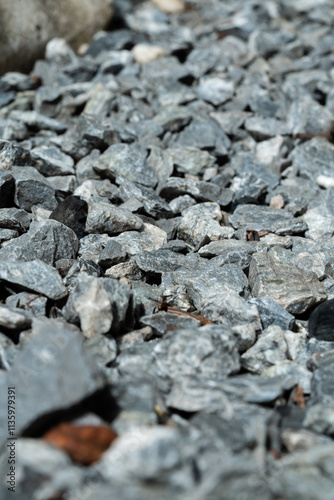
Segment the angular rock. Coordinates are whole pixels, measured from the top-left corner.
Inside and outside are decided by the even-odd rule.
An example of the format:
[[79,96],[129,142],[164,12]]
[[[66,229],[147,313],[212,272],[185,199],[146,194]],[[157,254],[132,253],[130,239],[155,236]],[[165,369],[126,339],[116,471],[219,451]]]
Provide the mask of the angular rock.
[[[63,322],[45,319],[34,321],[33,327],[34,337],[33,341],[24,346],[18,356],[16,365],[7,376],[1,378],[2,387],[11,386],[25,388],[17,400],[17,412],[21,414],[21,418],[16,421],[16,434],[20,433],[42,417],[47,420],[47,414],[61,410],[78,403],[85,398],[103,387],[104,383],[93,361],[85,352],[82,339],[74,327],[66,326]],[[7,422],[7,413],[3,409],[0,413],[0,418],[3,425]]]
[[118,282],[109,278],[97,278],[90,276],[84,276],[79,279],[73,291],[70,295],[64,310],[65,318],[71,322],[80,323],[81,330],[86,338],[91,338],[111,332],[112,334],[118,333],[125,320],[128,309],[131,292],[129,287],[123,283]]
[[59,222],[50,220],[45,220],[38,222],[33,222],[30,227],[28,232],[10,242],[0,250],[0,260],[11,261],[31,261],[37,259],[41,260],[47,264],[54,265],[56,261],[63,258],[70,259],[74,259],[77,254],[79,245],[78,240],[73,231]]
[[291,263],[278,260],[273,253],[273,249],[267,254],[259,253],[253,254],[249,272],[249,281],[253,297],[269,297],[274,300],[291,314],[300,314],[304,312],[314,305],[325,300],[326,296],[324,287],[318,280],[314,273],[302,271]]
[[44,208],[52,210],[56,207],[57,203],[55,197],[55,191],[43,176],[33,167],[13,167],[12,171],[15,182],[15,192],[14,199],[15,203],[19,208],[30,211],[34,205],[40,204]]
[[60,202],[56,208],[54,209],[49,218],[57,221],[62,223],[74,231],[78,238],[82,238],[84,234],[86,220],[88,207],[86,202],[77,196],[68,196],[64,201]]
[[116,144],[109,147],[96,161],[93,166],[94,170],[101,175],[113,180],[118,176],[122,176],[133,182],[136,182],[148,187],[154,187],[157,183],[158,180],[152,167],[147,162],[145,156],[141,150],[133,145],[123,144]]
[[309,336],[317,338],[318,340],[327,341],[334,341],[334,327],[333,323],[334,301],[332,298],[331,300],[327,300],[318,306],[312,313],[309,320],[308,326]]
[[0,280],[4,283],[19,289],[22,289],[44,295],[53,300],[59,300],[67,295],[67,291],[57,271],[40,260],[34,260],[29,262],[17,261],[18,262],[12,261],[13,262],[0,261]]
[[279,235],[296,234],[303,233],[308,229],[307,225],[303,220],[292,217],[289,213],[281,209],[276,209],[269,207],[253,205],[240,205],[230,217],[230,223],[237,229],[242,227],[248,230],[265,231],[269,231],[274,232]]
[[11,208],[0,208],[0,227],[8,229],[17,230],[21,232],[25,232],[29,228],[31,220],[31,215],[23,209]]
[[74,168],[74,160],[70,156],[63,153],[56,147],[52,147],[40,146],[42,147],[35,148],[30,152],[32,159],[36,160],[36,163],[42,165],[41,167],[38,166],[37,168],[40,173],[46,176],[69,175],[75,173]]
[[260,317],[263,329],[265,329],[272,325],[277,325],[283,330],[290,330],[294,327],[295,319],[293,315],[289,313],[273,299],[269,297],[259,297],[248,300],[250,304],[255,304],[259,312]]
[[109,235],[115,235],[130,230],[139,230],[144,225],[140,218],[129,211],[115,206],[111,204],[101,202],[103,203],[91,203],[89,206],[85,230],[88,233],[106,233]]

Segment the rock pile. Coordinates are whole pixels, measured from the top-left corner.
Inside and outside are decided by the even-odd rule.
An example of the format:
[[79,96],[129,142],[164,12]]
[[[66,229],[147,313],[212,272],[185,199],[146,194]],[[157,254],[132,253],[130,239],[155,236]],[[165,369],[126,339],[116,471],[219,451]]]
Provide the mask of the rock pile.
[[[188,0],[132,2],[117,0],[118,30],[98,33],[80,57],[61,39],[53,39],[47,46],[45,59],[37,61],[31,74],[7,73],[0,78],[0,379],[2,402],[0,406],[2,498],[12,498],[5,479],[9,471],[7,439],[16,436],[15,488],[18,499],[171,500],[332,500],[334,487],[334,322],[332,317],[334,293],[334,100],[333,39],[334,6],[332,0],[229,0]],[[7,393],[16,395],[15,433],[9,435]]]

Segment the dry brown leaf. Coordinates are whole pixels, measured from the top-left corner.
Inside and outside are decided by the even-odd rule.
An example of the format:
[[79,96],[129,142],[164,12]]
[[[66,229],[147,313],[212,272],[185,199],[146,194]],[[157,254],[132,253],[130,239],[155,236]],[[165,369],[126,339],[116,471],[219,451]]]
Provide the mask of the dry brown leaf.
[[67,452],[72,460],[83,465],[89,465],[97,461],[101,456],[109,447],[112,442],[117,438],[117,434],[113,430],[106,426],[94,426],[88,425],[78,426],[70,424],[66,422],[62,423],[48,431],[43,437],[45,441]]

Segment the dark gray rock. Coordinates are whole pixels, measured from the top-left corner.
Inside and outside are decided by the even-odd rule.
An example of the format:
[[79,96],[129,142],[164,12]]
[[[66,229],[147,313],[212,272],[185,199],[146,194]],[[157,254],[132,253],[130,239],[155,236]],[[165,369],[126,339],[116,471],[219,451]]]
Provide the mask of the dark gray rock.
[[31,293],[25,292],[20,292],[10,296],[6,300],[6,304],[10,307],[14,307],[22,309],[36,316],[46,316],[46,312],[47,298],[43,296]]
[[[23,347],[18,356],[16,365],[7,376],[0,378],[4,388],[10,386],[21,387],[20,395],[17,399],[17,412],[21,414],[21,418],[16,421],[16,431],[18,435],[41,417],[45,419],[47,414],[64,409],[75,404],[103,387],[104,383],[94,363],[84,350],[83,342],[77,329],[66,325],[62,322],[45,319],[34,320],[33,329],[34,339]],[[0,416],[3,425],[7,426],[7,408],[5,413],[3,406]]]
[[57,206],[54,189],[40,173],[34,167],[13,167],[12,171],[15,182],[15,191],[14,200],[16,205],[20,208],[30,211],[34,205],[40,204],[44,208],[52,210]]
[[53,300],[57,300],[66,296],[67,292],[57,271],[39,259],[27,262],[21,261],[14,261],[8,262],[4,261],[0,261],[0,279],[2,282],[19,289],[42,294]]
[[68,196],[65,200],[58,204],[58,205],[52,213],[51,212],[50,218],[59,222],[67,226],[73,231],[74,231],[78,238],[82,238],[84,234],[85,225],[87,214],[88,207],[86,202],[77,196]]
[[126,260],[128,255],[126,251],[121,244],[114,240],[109,240],[103,250],[99,256],[98,264],[103,268],[106,268],[124,261]]
[[318,306],[312,313],[309,320],[308,326],[309,336],[317,338],[318,340],[327,341],[334,341],[333,319],[334,305],[334,300],[332,299],[324,302]]
[[249,243],[237,241],[239,240],[227,239],[229,240],[222,240],[214,241],[200,248],[198,253],[203,257],[211,258],[214,257],[213,261],[222,266],[225,264],[234,264],[238,265],[243,269],[249,266],[252,254],[256,251],[256,247]]
[[295,320],[294,316],[288,312],[274,300],[270,297],[259,297],[248,300],[250,304],[255,304],[259,312],[260,317],[263,328],[264,329],[271,325],[275,325],[279,326],[284,330],[290,330],[294,327]]
[[76,257],[79,245],[77,237],[72,230],[57,221],[48,220],[37,222],[32,222],[28,232],[10,242],[0,250],[0,260],[8,261],[31,261],[37,259],[41,260],[47,264],[54,265],[56,261],[63,258],[72,259]]
[[20,232],[26,232],[30,225],[31,219],[31,215],[23,209],[13,208],[0,208],[0,227],[8,229],[17,230]]

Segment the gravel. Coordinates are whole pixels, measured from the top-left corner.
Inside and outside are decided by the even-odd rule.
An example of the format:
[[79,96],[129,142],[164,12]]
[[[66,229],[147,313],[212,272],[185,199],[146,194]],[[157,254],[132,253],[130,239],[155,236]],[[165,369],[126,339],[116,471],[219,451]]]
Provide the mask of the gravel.
[[[333,305],[334,295],[334,169],[334,101],[333,40],[334,4],[329,0],[218,1],[181,0],[117,1],[112,31],[100,32],[77,56],[63,40],[54,39],[47,47],[45,59],[37,61],[30,76],[11,72],[0,77],[0,379],[3,398],[11,386],[16,390],[16,493],[18,498],[75,500],[85,498],[206,500],[331,500],[334,487],[334,363]],[[95,463],[87,467],[70,459],[64,447],[51,447],[42,436],[62,421],[111,427],[119,436]],[[2,498],[8,498],[8,452],[4,446],[8,436],[7,399],[0,404]]]

